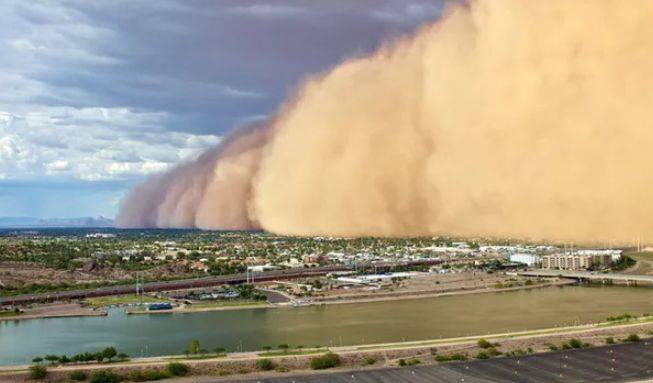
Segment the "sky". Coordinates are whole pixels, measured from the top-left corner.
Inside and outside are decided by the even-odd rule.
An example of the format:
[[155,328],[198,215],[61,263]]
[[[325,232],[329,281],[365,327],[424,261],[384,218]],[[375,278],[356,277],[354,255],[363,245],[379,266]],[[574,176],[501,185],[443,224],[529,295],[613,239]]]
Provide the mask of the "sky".
[[0,30],[0,216],[61,217],[99,216],[114,217],[127,190],[145,176],[166,170],[218,143],[228,131],[270,116],[306,77],[326,70],[348,58],[368,54],[385,41],[391,41],[442,15],[446,0],[308,0],[228,1],[172,0],[38,1],[6,0],[2,3]]

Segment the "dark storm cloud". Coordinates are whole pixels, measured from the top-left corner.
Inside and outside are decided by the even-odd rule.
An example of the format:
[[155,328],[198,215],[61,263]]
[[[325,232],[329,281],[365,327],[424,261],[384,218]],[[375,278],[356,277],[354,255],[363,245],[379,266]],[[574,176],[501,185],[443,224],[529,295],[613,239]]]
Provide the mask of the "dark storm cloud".
[[[6,182],[30,182],[37,180],[76,192],[76,198],[86,199],[88,204],[70,208],[69,215],[114,211],[125,186],[101,183],[107,181],[133,182],[146,175],[162,171],[215,145],[230,129],[261,120],[272,114],[305,77],[328,69],[350,57],[368,53],[385,41],[399,37],[440,14],[444,0],[296,0],[253,1],[247,0],[122,0],[88,1],[84,0],[40,1],[5,0],[2,4],[0,31],[0,179],[0,192],[5,198],[0,205],[0,216],[9,214],[52,215],[63,205],[54,194],[38,205],[31,202],[48,186],[31,186],[31,193],[23,193],[24,187]],[[75,179],[84,185],[96,183],[103,193],[75,184]]]
[[114,60],[108,62],[91,60],[76,66],[60,65],[36,70],[31,77],[56,89],[80,90],[80,92],[54,92],[36,97],[33,101],[50,105],[68,104],[80,107],[96,104],[167,111],[174,117],[169,129],[201,133],[223,133],[241,120],[253,116],[272,112],[304,75],[324,70],[352,55],[363,54],[375,48],[380,42],[403,33],[429,18],[435,18],[442,2],[358,1],[331,1],[319,3],[314,1],[277,1],[268,3],[249,1],[181,1],[97,2],[76,1],[65,3],[76,16],[111,36],[93,42],[93,55]]

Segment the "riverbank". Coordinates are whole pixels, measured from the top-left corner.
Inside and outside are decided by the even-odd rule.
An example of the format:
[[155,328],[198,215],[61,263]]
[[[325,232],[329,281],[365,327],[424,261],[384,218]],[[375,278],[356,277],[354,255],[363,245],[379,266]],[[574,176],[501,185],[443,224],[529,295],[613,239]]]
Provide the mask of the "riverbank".
[[576,284],[576,281],[568,279],[555,280],[555,281],[539,283],[531,285],[523,285],[514,287],[496,288],[463,289],[443,292],[430,290],[420,291],[415,292],[383,293],[376,295],[367,295],[358,297],[322,299],[316,300],[307,304],[308,305],[349,304],[405,300],[444,297],[504,292],[535,289],[549,287],[559,287]]
[[568,279],[559,279],[548,282],[542,282],[529,285],[522,285],[514,287],[494,288],[463,289],[448,291],[427,290],[419,291],[382,293],[343,297],[333,297],[326,299],[297,299],[281,303],[267,303],[249,302],[230,305],[229,303],[203,306],[197,307],[193,305],[184,305],[168,310],[157,310],[153,311],[136,309],[137,310],[126,310],[126,314],[176,314],[217,311],[228,311],[267,308],[279,308],[292,306],[297,307],[304,307],[343,304],[367,303],[378,302],[421,299],[479,294],[504,292],[536,289],[550,287],[559,287],[576,284],[576,281]]
[[18,313],[6,312],[15,315],[4,315],[0,316],[0,321],[11,321],[37,319],[51,318],[97,316],[107,316],[107,310],[85,307],[76,303],[54,303],[52,304],[35,305],[22,310]]
[[[600,322],[595,324],[468,337],[336,347],[328,347],[329,351],[337,354],[340,359],[340,369],[356,369],[372,367],[397,366],[404,360],[418,360],[422,364],[428,364],[453,358],[471,358],[480,357],[481,353],[488,353],[489,348],[479,341],[483,339],[492,344],[492,348],[497,352],[496,357],[503,355],[520,355],[547,352],[554,348],[598,346],[610,341],[621,342],[635,339],[634,335],[643,339],[653,335],[653,317],[647,316],[616,322]],[[231,353],[223,356],[198,359],[181,355],[133,359],[127,362],[106,364],[68,365],[48,368],[49,382],[67,382],[69,372],[83,370],[88,374],[101,369],[109,369],[125,376],[134,370],[162,370],[172,361],[188,364],[194,377],[202,376],[221,377],[226,381],[237,377],[285,376],[288,372],[297,373],[313,372],[309,367],[312,359],[322,350],[297,350],[272,352],[264,351]],[[16,382],[27,381],[27,366],[0,367],[0,382]],[[261,359],[270,359],[278,371],[264,372],[259,367]]]
[[132,310],[126,309],[125,313],[129,315],[150,314],[178,314],[217,311],[227,311],[262,308],[272,308],[277,307],[277,305],[268,303],[261,303],[261,301],[248,301],[235,304],[228,302],[222,304],[209,304],[183,305],[171,309],[157,310],[146,310],[140,309]]

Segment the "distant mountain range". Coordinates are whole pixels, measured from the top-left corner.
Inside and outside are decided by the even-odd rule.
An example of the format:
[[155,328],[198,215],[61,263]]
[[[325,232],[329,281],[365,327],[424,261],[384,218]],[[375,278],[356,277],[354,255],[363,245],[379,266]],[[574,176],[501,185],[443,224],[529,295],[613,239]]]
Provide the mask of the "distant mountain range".
[[31,217],[0,217],[0,228],[46,228],[50,227],[55,228],[73,228],[96,227],[114,227],[114,222],[112,219],[101,216],[96,217],[61,218],[47,218],[47,219]]

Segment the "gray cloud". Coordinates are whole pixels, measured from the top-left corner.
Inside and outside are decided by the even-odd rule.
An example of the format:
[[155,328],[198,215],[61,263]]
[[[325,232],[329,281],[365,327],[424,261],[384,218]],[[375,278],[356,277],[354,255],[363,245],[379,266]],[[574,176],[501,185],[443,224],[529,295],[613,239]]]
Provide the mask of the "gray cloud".
[[261,120],[274,113],[284,99],[309,74],[326,70],[349,57],[369,53],[385,41],[407,33],[428,18],[436,18],[444,0],[423,1],[377,0],[348,1],[281,0],[276,1],[226,0],[222,1],[198,0],[89,1],[35,2],[8,0],[3,3],[3,21],[0,27],[0,137],[0,179],[30,180],[34,178],[99,180],[137,178],[196,155],[203,148],[216,142],[234,127]]

